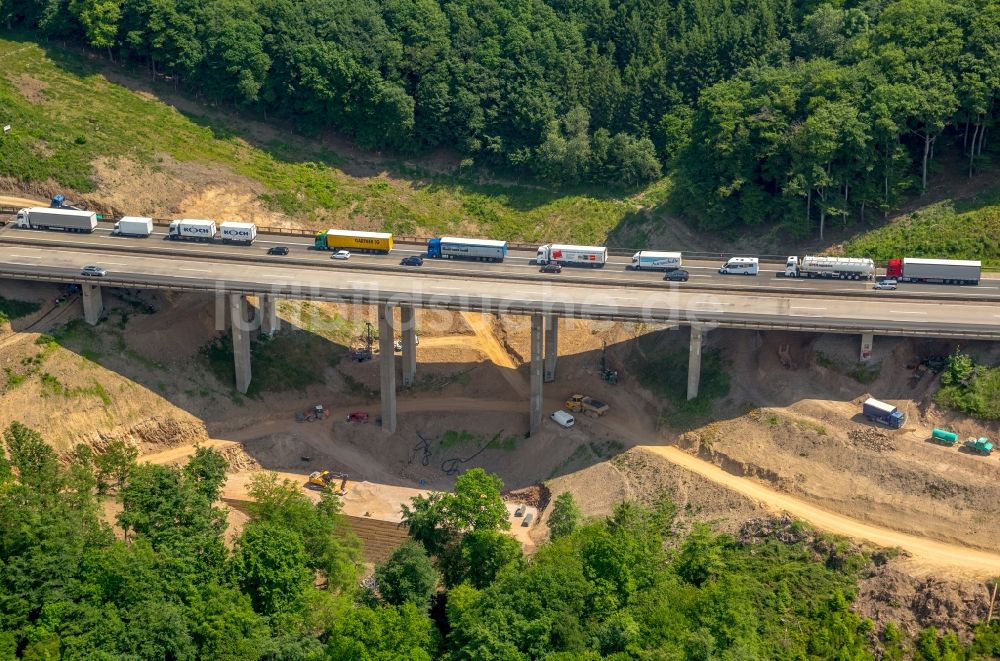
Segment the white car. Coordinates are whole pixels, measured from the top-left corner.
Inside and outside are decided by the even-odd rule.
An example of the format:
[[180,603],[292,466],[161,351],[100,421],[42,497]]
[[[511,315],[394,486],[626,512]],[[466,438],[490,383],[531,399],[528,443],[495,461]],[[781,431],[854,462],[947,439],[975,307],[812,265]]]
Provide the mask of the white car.
[[340,260],[345,260],[349,259],[351,255],[348,250],[338,250],[331,255],[331,259]]
[[879,290],[896,290],[898,285],[897,284],[897,280],[893,279],[885,279],[875,283],[872,289]]
[[550,416],[551,419],[564,428],[570,428],[574,426],[575,422],[575,418],[568,412],[564,410],[560,410],[553,412]]

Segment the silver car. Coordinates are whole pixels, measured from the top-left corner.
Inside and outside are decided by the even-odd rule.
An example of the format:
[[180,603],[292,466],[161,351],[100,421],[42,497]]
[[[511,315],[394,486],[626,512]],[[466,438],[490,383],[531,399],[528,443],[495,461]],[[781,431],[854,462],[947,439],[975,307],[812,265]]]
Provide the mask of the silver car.
[[107,275],[107,271],[100,267],[93,265],[88,265],[83,267],[81,271],[81,275],[85,276],[96,277],[102,277]]
[[893,279],[884,279],[874,284],[873,289],[878,290],[896,290],[898,285],[897,280]]

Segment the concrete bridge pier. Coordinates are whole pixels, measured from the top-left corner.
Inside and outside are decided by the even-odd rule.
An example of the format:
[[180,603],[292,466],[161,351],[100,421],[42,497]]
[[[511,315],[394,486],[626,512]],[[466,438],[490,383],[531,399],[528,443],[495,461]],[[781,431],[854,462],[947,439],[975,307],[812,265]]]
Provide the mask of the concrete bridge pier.
[[872,355],[874,333],[863,333],[861,342],[860,361],[868,361]]
[[81,284],[82,293],[82,297],[85,321],[90,325],[97,325],[103,313],[102,289],[99,285],[88,283]]
[[240,294],[232,294],[229,298],[229,307],[235,370],[236,389],[243,394],[247,393],[251,380],[251,354],[250,350],[251,338],[251,332],[256,325],[249,319],[249,306],[245,297]]
[[415,309],[412,304],[400,304],[400,316],[402,339],[402,387],[407,388],[414,386],[416,378],[416,330]]
[[260,317],[260,333],[269,337],[274,335],[280,327],[280,321],[277,316],[277,300],[273,295],[263,294],[258,297],[258,313]]
[[544,358],[543,381],[547,383],[555,381],[556,375],[556,367],[558,356],[558,329],[559,317],[553,314],[545,315],[544,322]]
[[702,342],[704,330],[699,326],[693,324],[690,328],[689,360],[688,371],[688,375],[687,398],[689,401],[697,397],[700,383],[701,358],[702,350]]
[[396,416],[395,363],[393,343],[394,339],[392,325],[393,306],[388,303],[379,303],[378,308],[380,383],[382,429],[387,433],[395,433],[397,425]]
[[530,404],[529,433],[534,434],[539,430],[542,422],[543,392],[543,315],[534,313],[531,317],[530,352],[531,356],[530,361]]

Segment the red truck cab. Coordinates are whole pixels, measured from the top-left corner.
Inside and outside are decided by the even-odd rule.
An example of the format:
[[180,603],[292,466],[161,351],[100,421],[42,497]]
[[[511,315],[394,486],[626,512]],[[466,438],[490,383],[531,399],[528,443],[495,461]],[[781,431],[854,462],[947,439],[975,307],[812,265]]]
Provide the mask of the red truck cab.
[[903,274],[903,263],[901,259],[898,258],[888,259],[885,276],[887,278],[901,278]]

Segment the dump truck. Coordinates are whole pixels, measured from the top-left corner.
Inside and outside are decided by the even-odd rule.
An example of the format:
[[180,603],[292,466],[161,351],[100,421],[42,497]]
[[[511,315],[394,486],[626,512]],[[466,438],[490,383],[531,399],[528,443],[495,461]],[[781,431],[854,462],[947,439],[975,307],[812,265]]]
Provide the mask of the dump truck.
[[932,440],[937,443],[951,447],[958,441],[958,435],[952,432],[936,428],[932,432]]
[[606,247],[553,244],[547,244],[537,248],[536,263],[540,265],[554,263],[564,266],[570,265],[577,266],[588,266],[594,268],[603,267],[607,261],[608,252]]
[[152,218],[127,216],[121,218],[115,225],[112,234],[122,236],[144,238],[148,237],[152,234],[153,228],[153,222]]
[[314,248],[318,250],[335,250],[346,249],[364,253],[387,254],[393,249],[393,235],[390,233],[329,229],[324,232],[318,232],[314,239]]
[[429,258],[461,259],[492,262],[502,262],[506,256],[508,245],[506,241],[482,239],[473,239],[450,237],[440,237],[427,240],[427,254]]
[[582,413],[591,417],[598,417],[602,416],[609,411],[609,407],[605,402],[583,395],[575,394],[565,401],[565,408],[573,412]]
[[892,428],[901,428],[905,423],[906,415],[895,406],[869,397],[863,404],[863,414],[872,421],[886,426]]
[[253,244],[257,236],[257,225],[250,223],[228,221],[220,224],[219,229],[221,239],[225,243],[234,243],[244,245],[249,245]]
[[215,221],[211,220],[191,219],[172,220],[168,228],[167,238],[174,240],[213,241],[217,230]]
[[17,213],[14,228],[51,230],[69,232],[92,233],[98,224],[98,218],[96,213],[91,211],[54,208],[33,207],[20,209]]
[[985,456],[990,455],[993,449],[993,444],[985,437],[979,437],[978,439],[973,437],[966,440],[964,444],[965,449],[973,453]]
[[896,279],[903,282],[930,283],[968,285],[978,285],[981,277],[981,262],[976,260],[925,259],[920,258],[888,259],[886,271],[886,277]]
[[812,278],[833,278],[858,280],[862,279],[871,280],[875,275],[875,263],[869,258],[805,256],[800,259],[796,256],[787,256],[785,271],[777,275],[785,277]]
[[670,271],[679,269],[682,265],[682,254],[679,252],[670,252],[641,250],[633,254],[631,262],[631,270],[651,270]]

